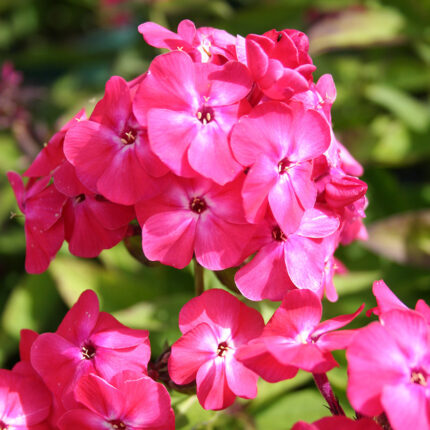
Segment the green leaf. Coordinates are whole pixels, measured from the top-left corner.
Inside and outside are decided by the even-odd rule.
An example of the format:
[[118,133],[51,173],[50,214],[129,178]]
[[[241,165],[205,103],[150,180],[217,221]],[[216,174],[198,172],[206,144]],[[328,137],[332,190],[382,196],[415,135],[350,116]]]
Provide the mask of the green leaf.
[[316,55],[334,49],[341,49],[355,47],[364,47],[378,44],[391,43],[401,40],[401,32],[404,26],[404,19],[395,9],[385,8],[369,8],[359,9],[346,9],[338,13],[334,16],[330,16],[320,21],[311,28],[308,33],[310,41],[310,55]]
[[214,423],[221,413],[213,411],[207,411],[203,409],[199,403],[196,395],[191,396],[176,392],[172,392],[172,405],[175,412],[175,428],[185,430],[201,430],[206,429],[209,423]]
[[411,147],[411,141],[407,126],[403,123],[386,116],[380,116],[375,119],[371,125],[371,129],[376,135],[378,140],[372,149],[371,155],[372,159],[378,162],[391,165],[404,164],[411,155],[410,151]]
[[381,272],[376,270],[372,271],[352,271],[345,274],[337,275],[334,276],[334,282],[336,289],[338,293],[341,298],[346,295],[351,294],[357,293],[357,292],[369,290],[374,280],[379,279]]
[[288,393],[297,389],[312,380],[312,376],[309,372],[299,371],[297,375],[294,378],[276,383],[269,383],[261,379],[258,382],[258,394],[256,398],[249,402],[248,411],[253,415],[258,414],[271,407]]
[[421,210],[401,214],[389,217],[376,222],[368,226],[369,240],[362,244],[366,247],[376,253],[401,264],[408,264],[425,267],[430,267],[430,210]]
[[305,420],[309,423],[330,414],[322,397],[316,389],[304,389],[306,390],[296,391],[279,398],[271,404],[265,409],[256,414],[255,420],[258,429],[283,430],[291,428],[293,424],[300,420]]
[[56,281],[60,294],[68,305],[72,306],[84,290],[92,288],[99,296],[104,311],[111,312],[125,309],[137,303],[151,300],[166,295],[187,292],[186,295],[192,294],[192,279],[186,271],[181,271],[165,266],[150,268],[141,266],[139,271],[133,273],[110,267],[103,267],[94,260],[85,260],[70,256],[58,255],[51,265],[49,270]]
[[374,85],[369,85],[365,90],[366,97],[373,102],[382,106],[395,115],[411,128],[413,131],[422,132],[426,130],[430,122],[430,110],[428,105],[418,101],[405,92],[399,90],[382,84],[376,84]]
[[20,336],[20,330],[26,328],[37,331],[50,330],[54,325],[58,323],[58,309],[61,309],[63,305],[52,280],[47,273],[39,275],[25,275],[21,283],[16,286],[12,291],[6,303],[2,318],[2,325],[5,332],[10,336],[18,340]]

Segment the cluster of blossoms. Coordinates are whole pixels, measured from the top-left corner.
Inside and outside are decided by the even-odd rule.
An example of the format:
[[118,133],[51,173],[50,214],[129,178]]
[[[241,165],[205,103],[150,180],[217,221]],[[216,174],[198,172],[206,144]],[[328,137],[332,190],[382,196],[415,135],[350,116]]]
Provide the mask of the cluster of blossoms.
[[116,76],[107,82],[104,96],[88,118],[81,112],[52,137],[23,176],[30,177],[25,186],[17,173],[8,173],[20,207],[24,214],[27,245],[26,270],[32,273],[44,272],[65,239],[72,254],[83,257],[95,257],[104,249],[110,248],[135,231],[129,225],[136,217],[141,229],[143,251],[147,258],[178,268],[186,267],[194,255],[200,266],[217,271],[242,265],[234,279],[242,295],[252,300],[281,300],[290,289],[311,289],[321,298],[325,292],[329,300],[336,300],[337,295],[332,282],[332,274],[341,267],[332,256],[337,246],[367,236],[363,223],[367,185],[357,178],[363,170],[333,134],[330,110],[337,94],[331,75],[324,75],[315,84],[312,75],[315,68],[309,55],[307,36],[296,30],[270,31],[262,35],[233,36],[221,30],[195,27],[191,21],[184,20],[175,34],[154,23],[143,23],[138,30],[150,45],[171,51],[154,58],[147,72],[130,82]]
[[38,334],[30,330],[21,331],[20,353],[21,359],[12,370],[0,370],[0,429],[21,430],[101,430],[105,429],[138,430],[142,429],[167,430],[174,428],[174,416],[170,404],[170,397],[165,387],[151,379],[147,373],[147,365],[150,358],[150,348],[147,331],[131,329],[122,325],[111,315],[100,311],[97,296],[88,289],[66,315],[55,333]]
[[[208,290],[186,303],[179,315],[180,338],[154,362],[150,362],[148,332],[125,327],[108,314],[99,311],[98,300],[92,291],[85,292],[54,333],[22,332],[21,360],[12,371],[2,370],[0,400],[5,405],[0,420],[0,429],[64,430],[75,429],[172,429],[175,424],[168,391],[155,380],[167,382],[168,388],[195,387],[198,400],[204,409],[219,410],[232,405],[236,398],[254,399],[259,376],[270,383],[293,378],[299,370],[311,372],[333,415],[313,423],[296,422],[294,429],[430,429],[430,395],[427,387],[430,371],[429,307],[420,300],[412,311],[399,301],[381,280],[373,285],[378,307],[371,310],[380,320],[358,330],[341,330],[364,309],[321,322],[323,294],[331,301],[338,299],[332,280],[334,272],[344,269],[333,255],[338,245],[367,237],[363,222],[367,185],[358,178],[363,170],[333,134],[330,110],[337,94],[331,77],[325,74],[315,84],[306,35],[295,30],[270,31],[262,35],[234,36],[213,28],[198,28],[185,19],[174,33],[153,23],[143,23],[138,29],[148,44],[170,51],[154,58],[147,72],[130,82],[116,76],[107,81],[105,93],[88,118],[82,110],[49,141],[24,175],[29,178],[25,185],[17,172],[8,174],[20,208],[25,215],[26,269],[33,274],[45,271],[65,240],[73,255],[92,258],[136,232],[138,219],[145,257],[182,270],[194,258],[204,268],[216,271],[237,267],[235,282],[245,299],[283,301],[266,325],[260,313],[223,289]],[[347,419],[332,391],[325,373],[337,365],[333,350],[346,350],[349,377],[347,395],[359,419]]]
[[[258,376],[272,383],[293,378],[300,369],[311,372],[333,415],[313,423],[297,422],[292,430],[371,430],[416,428],[430,430],[430,398],[427,385],[430,377],[430,307],[420,300],[414,310],[410,310],[396,298],[382,280],[373,285],[378,306],[370,310],[379,316],[379,322],[374,322],[359,330],[338,330],[353,320],[362,311],[363,305],[353,314],[340,316],[320,322],[322,309],[319,297],[309,290],[295,290],[288,292],[283,302],[266,325],[257,310],[248,306],[226,291],[218,289],[208,290],[186,303],[179,314],[179,324],[182,335],[164,355],[168,362],[169,387],[186,384],[196,387],[198,400],[205,409],[219,410],[228,407],[239,397],[250,399],[256,397]],[[151,353],[147,331],[127,328],[109,314],[99,311],[99,304],[95,293],[87,289],[67,314],[55,333],[38,334],[29,330],[22,330],[20,348],[21,361],[11,370],[0,370],[0,429],[59,430],[83,429],[164,430],[174,429],[174,416],[168,391],[157,380],[156,362],[149,363]],[[348,362],[348,397],[359,418],[354,420],[346,417],[330,387],[325,373],[337,365],[330,351],[345,349]]]

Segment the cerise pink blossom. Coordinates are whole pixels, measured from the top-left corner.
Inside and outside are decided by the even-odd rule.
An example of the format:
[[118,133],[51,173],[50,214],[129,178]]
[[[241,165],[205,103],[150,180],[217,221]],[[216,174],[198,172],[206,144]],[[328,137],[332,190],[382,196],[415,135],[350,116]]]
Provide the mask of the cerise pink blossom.
[[60,403],[66,408],[74,405],[73,392],[74,388],[81,377],[90,373],[94,373],[108,379],[123,370],[128,370],[143,374],[147,373],[147,366],[150,356],[150,349],[147,331],[131,329],[122,325],[111,315],[100,311],[97,296],[90,289],[82,294],[77,302],[66,315],[55,333],[45,333],[38,336],[31,349],[31,364]]
[[49,416],[51,404],[51,395],[47,389],[40,380],[33,376],[24,374],[14,371],[0,369],[0,429],[35,430],[50,430],[47,420]]
[[281,305],[274,314],[264,329],[262,335],[240,348],[238,352],[238,358],[244,365],[258,374],[269,382],[275,382],[294,377],[299,368],[314,373],[324,373],[338,365],[331,354],[332,350],[343,349],[350,343],[353,337],[353,330],[336,331],[351,322],[363,310],[364,304],[353,314],[343,315],[321,322],[322,310],[321,302],[318,296],[310,290],[294,290],[287,293]]
[[168,49],[172,51],[179,50],[183,51],[189,54],[195,62],[211,62],[217,64],[222,64],[229,60],[236,60],[236,38],[223,30],[207,27],[196,28],[193,22],[189,20],[183,20],[178,25],[177,34],[153,22],[146,22],[138,26],[138,30],[148,44],[155,47]]
[[348,418],[344,416],[333,416],[331,417],[326,417],[314,422],[312,424],[301,421],[297,423],[293,426],[291,430],[382,430],[382,427],[378,425],[375,421],[370,418],[362,418],[355,420]]
[[157,56],[153,61],[149,69],[147,77],[142,82],[136,94],[134,105],[134,112],[141,125],[147,125],[151,149],[176,175],[189,177],[201,175],[223,185],[232,180],[243,169],[232,155],[228,137],[232,127],[241,115],[240,101],[246,97],[252,87],[252,81],[245,66],[235,61],[228,62],[221,66],[217,66],[211,63],[194,63],[187,53],[176,51]]
[[267,97],[277,100],[282,100],[290,98],[293,94],[302,92],[307,90],[312,80],[312,72],[316,69],[308,53],[309,43],[307,36],[302,32],[295,30],[288,29],[281,31],[271,30],[261,35],[251,34],[247,36],[245,40],[246,52],[246,61],[253,78]]
[[348,397],[353,407],[362,414],[370,416],[375,416],[385,412],[391,426],[395,430],[413,428],[426,430],[430,428],[430,397],[428,389],[430,370],[430,335],[427,321],[421,314],[410,310],[395,310],[384,311],[380,316],[380,322],[374,322],[358,331],[347,349],[348,371],[349,378],[347,391]]
[[126,371],[116,374],[109,382],[92,373],[80,378],[74,390],[75,398],[81,407],[67,411],[62,417],[58,425],[60,430],[103,430],[108,429],[131,430],[169,430],[174,429],[174,416],[170,404],[170,397],[164,386],[154,381],[147,376]]
[[[367,315],[369,316],[373,313],[376,315],[380,315],[386,312],[393,310],[407,310],[409,309],[390,289],[383,280],[377,280],[373,284],[372,292],[376,299],[378,306],[367,311]],[[421,314],[430,325],[430,308],[424,300],[420,299],[416,302],[415,311]]]
[[196,380],[198,400],[204,408],[216,410],[225,408],[232,404],[237,396],[245,398],[254,398],[257,393],[257,375],[236,359],[236,350],[243,344],[260,335],[264,325],[261,315],[255,310],[242,303],[232,295],[222,290],[214,289],[205,292],[187,303],[182,309],[179,316],[179,326],[183,336],[172,345],[169,363],[169,373],[173,381],[177,384],[186,384]]
[[57,190],[53,184],[50,184],[50,177],[45,177],[40,180],[30,179],[26,185],[23,184],[22,179],[16,172],[8,172],[7,177],[14,191],[17,202],[21,211],[25,216],[26,255],[25,266],[27,272],[32,273],[41,273],[45,271],[60,248],[64,240],[64,222],[60,215],[66,202],[67,198]]
[[281,103],[270,102],[257,106],[249,115],[241,119],[233,130],[231,140],[233,154],[242,165],[250,167],[242,192],[246,217],[251,222],[258,222],[263,218],[269,206],[278,224],[285,233],[295,232],[305,211],[314,207],[317,195],[317,189],[312,177],[313,160],[322,154],[330,145],[330,129],[325,119],[314,110],[305,110],[301,104],[295,104],[291,107]]
[[168,170],[150,150],[146,130],[139,125],[132,112],[132,96],[126,81],[118,76],[114,76],[107,82],[104,98],[99,102],[88,120],[82,120],[66,133],[64,144],[64,152],[68,160],[76,169],[77,175],[81,182],[93,192],[101,194],[113,202],[125,205],[131,205],[144,198],[152,197],[160,192],[159,183],[155,178],[165,175]]
[[252,260],[236,273],[235,281],[239,289],[244,296],[252,300],[258,300],[267,299],[276,301],[282,299],[287,291],[296,288],[306,288],[322,294],[324,285],[326,262],[332,248],[332,240],[329,236],[336,232],[339,226],[339,219],[332,213],[315,208],[305,212],[299,227],[294,233],[286,234],[269,215],[257,227],[254,241],[259,250]]
[[142,247],[145,254],[150,260],[156,260],[181,269],[190,263],[193,254],[202,266],[212,270],[220,270],[240,264],[243,260],[247,245],[254,231],[255,227],[246,222],[241,204],[240,191],[243,181],[241,177],[222,187],[207,179],[185,179],[177,178],[172,175],[168,186],[163,194],[156,198],[136,205],[137,216],[142,228]]

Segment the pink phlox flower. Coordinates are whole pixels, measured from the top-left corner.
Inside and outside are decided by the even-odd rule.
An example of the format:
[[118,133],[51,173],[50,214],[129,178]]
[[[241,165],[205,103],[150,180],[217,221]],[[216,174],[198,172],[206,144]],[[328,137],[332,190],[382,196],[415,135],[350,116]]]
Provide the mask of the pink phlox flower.
[[20,361],[13,366],[13,371],[22,374],[32,376],[36,378],[40,378],[36,371],[32,368],[30,360],[30,355],[31,347],[38,336],[38,333],[32,330],[26,329],[22,329],[20,332],[20,338],[19,347],[20,357]]
[[129,87],[126,81],[120,77],[114,76],[106,83],[105,96],[96,106],[89,120],[82,120],[66,133],[64,144],[64,152],[68,161],[75,167],[79,180],[94,193],[102,195],[113,202],[125,205],[131,205],[142,199],[152,197],[162,191],[159,177],[164,176],[169,170],[150,150],[146,130],[138,124],[132,112],[132,98]]
[[108,200],[99,194],[94,194],[83,185],[77,177],[75,168],[66,160],[54,170],[54,185],[61,193],[65,194],[68,198],[63,210],[65,238],[69,245],[69,251],[74,255],[89,258],[96,257],[104,249],[110,249],[123,239],[127,231],[129,223],[135,216],[133,207],[116,204]]
[[312,73],[316,68],[312,63],[310,56],[308,55],[309,43],[307,36],[302,32],[295,30],[284,30],[280,31],[272,30],[261,35],[251,34],[247,36],[245,40],[246,50],[246,62],[252,76],[266,96],[272,99],[283,100],[290,98],[294,94],[308,90],[309,86],[312,81]]
[[[326,257],[324,268],[324,272],[322,284],[323,290],[324,288],[325,295],[330,302],[337,302],[338,296],[333,280],[334,274],[345,274],[349,271],[344,264],[339,260],[331,253]],[[337,239],[335,242],[333,239],[332,243],[337,245]]]
[[245,305],[232,295],[223,290],[213,289],[205,292],[187,303],[182,309],[179,316],[179,326],[183,336],[172,345],[169,361],[169,373],[173,381],[178,384],[186,384],[196,380],[198,400],[204,408],[214,410],[223,409],[232,404],[237,396],[245,398],[254,398],[257,393],[257,375],[246,367],[236,359],[236,349],[262,333],[264,322],[260,314],[255,310]]
[[50,184],[50,177],[46,177],[39,180],[32,178],[29,180],[25,187],[20,176],[14,172],[8,172],[7,177],[14,191],[17,202],[20,209],[25,216],[26,253],[25,266],[26,271],[30,273],[41,273],[45,271],[60,248],[64,240],[64,224],[61,214],[67,198],[57,190],[53,184]]
[[344,174],[340,169],[334,168],[329,168],[326,172],[317,179],[317,185],[319,190],[318,201],[326,203],[331,208],[334,210],[341,209],[346,206],[348,206],[362,198],[366,194],[368,187],[365,182],[353,176]]
[[367,230],[363,222],[363,220],[366,216],[364,211],[369,203],[365,195],[357,200],[341,209],[337,210],[341,220],[341,227],[339,240],[342,245],[347,245],[356,240],[362,240],[364,241],[368,239],[368,235]]
[[49,416],[51,405],[51,394],[40,380],[31,375],[22,374],[15,371],[0,369],[0,429],[35,430],[50,430],[51,428],[47,422]]
[[294,233],[286,234],[271,216],[267,216],[265,221],[258,226],[253,241],[258,252],[253,259],[236,273],[235,281],[242,294],[249,299],[254,300],[268,299],[277,301],[282,299],[288,290],[298,288],[306,288],[322,294],[322,283],[325,276],[325,266],[327,258],[331,255],[333,247],[331,235],[335,233],[339,227],[339,220],[336,215],[323,209],[315,208],[305,212],[299,227]]
[[247,219],[252,223],[262,220],[269,206],[278,224],[285,233],[290,233],[296,230],[305,211],[314,207],[317,195],[317,189],[312,177],[313,171],[313,160],[320,156],[330,145],[330,127],[324,118],[314,110],[305,110],[301,104],[295,104],[291,107],[279,102],[268,102],[258,106],[247,116],[242,118],[232,131],[231,144],[234,156],[244,166],[250,167],[242,192]]
[[382,430],[382,427],[378,424],[371,418],[361,418],[357,420],[354,420],[344,416],[332,416],[330,417],[325,417],[311,424],[301,421],[297,423],[293,426],[291,430]]
[[430,429],[430,394],[429,390],[430,360],[430,336],[428,324],[424,317],[415,311],[394,309],[380,314],[380,322],[374,322],[363,328],[358,330],[347,350],[346,354],[348,362],[348,383],[347,394],[351,404],[358,412],[370,416],[375,416],[385,412],[392,428],[396,430],[411,429]]
[[256,227],[246,222],[243,212],[240,191],[243,181],[243,175],[232,182],[222,187],[211,181],[203,179],[185,179],[171,176],[169,185],[164,193],[156,198],[136,205],[136,212],[138,220],[142,227],[142,247],[145,254],[150,260],[155,260],[178,268],[182,268],[189,264],[193,254],[201,265],[211,270],[222,270],[240,264],[246,256],[244,253]]
[[27,170],[24,172],[23,176],[30,177],[41,177],[48,176],[59,166],[66,160],[63,150],[64,138],[67,131],[81,121],[86,120],[85,110],[82,109],[56,133],[53,136],[40,152]]
[[338,150],[342,168],[345,173],[354,176],[359,176],[363,175],[364,170],[361,164],[353,157],[345,146],[341,142],[337,141]]
[[239,349],[238,354],[239,361],[262,377],[270,382],[293,378],[299,369],[315,373],[324,373],[338,365],[331,354],[332,350],[343,349],[352,341],[354,331],[350,330],[336,331],[352,321],[364,309],[364,304],[353,314],[343,315],[321,322],[322,310],[321,302],[318,296],[310,290],[294,290],[288,292],[281,304],[265,327],[260,337],[251,341]]
[[235,50],[236,38],[224,30],[208,27],[203,27],[196,29],[195,24],[189,20],[183,20],[178,24],[177,34],[153,22],[146,22],[138,26],[138,30],[148,44],[155,47],[168,49],[171,51],[179,50],[187,53],[197,62],[211,62],[215,64],[222,64],[230,60],[237,60]]
[[311,82],[309,90],[298,93],[291,97],[291,101],[299,101],[308,109],[312,109],[320,112],[325,117],[329,124],[331,124],[331,108],[336,98],[336,88],[332,77],[330,74],[322,75],[316,84],[312,83]]
[[232,127],[242,113],[240,102],[245,98],[251,89],[252,83],[249,73],[245,66],[235,61],[230,61],[221,66],[208,63],[194,63],[187,53],[175,51],[158,56],[151,63],[148,74],[139,87],[134,103],[134,113],[141,124],[147,124],[151,149],[176,175],[190,177],[203,176],[223,185],[235,178],[242,168],[232,155],[228,137]]
[[147,376],[126,371],[115,375],[108,381],[93,373],[81,377],[74,390],[75,399],[81,407],[80,409],[72,409],[66,412],[60,420],[58,426],[60,430],[104,430],[108,429],[115,430],[174,430],[174,415],[170,405],[170,397],[164,386],[156,382]]
[[73,390],[81,377],[90,373],[94,373],[108,380],[121,370],[129,370],[145,375],[150,355],[150,348],[147,331],[131,329],[120,324],[114,317],[104,312],[99,312],[99,304],[96,294],[90,289],[81,294],[77,302],[66,315],[55,333],[45,333],[38,336],[31,349],[31,363],[61,405],[67,408],[74,405]]
[[111,248],[124,239],[127,231],[129,222],[134,218],[134,211],[132,207],[120,205],[110,202],[102,196],[87,192],[71,197],[65,205],[64,212],[65,239],[68,241],[71,254],[82,257],[89,258],[98,256],[102,250]]
[[[409,309],[390,289],[383,280],[378,280],[373,283],[372,291],[377,301],[377,307],[370,309],[366,312],[366,316],[371,316],[372,313],[378,316],[386,312],[393,310],[407,310]],[[422,315],[430,325],[430,308],[424,300],[420,299],[416,302],[415,311]]]

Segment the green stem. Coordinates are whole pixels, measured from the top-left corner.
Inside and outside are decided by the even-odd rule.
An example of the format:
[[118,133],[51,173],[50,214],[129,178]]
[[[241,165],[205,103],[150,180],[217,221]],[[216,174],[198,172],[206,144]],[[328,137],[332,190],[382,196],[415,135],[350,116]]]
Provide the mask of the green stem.
[[201,295],[204,291],[204,268],[199,264],[195,258],[194,259],[194,275],[195,295],[197,296]]

